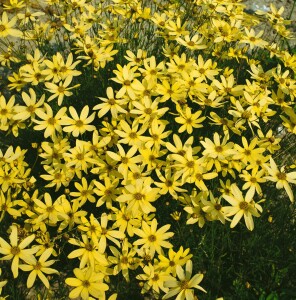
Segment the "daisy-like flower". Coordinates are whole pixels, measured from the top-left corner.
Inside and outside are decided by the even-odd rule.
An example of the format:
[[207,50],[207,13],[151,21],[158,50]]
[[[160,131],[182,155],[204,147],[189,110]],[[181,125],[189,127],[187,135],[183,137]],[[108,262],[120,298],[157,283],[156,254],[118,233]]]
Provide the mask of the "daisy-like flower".
[[34,126],[34,130],[44,130],[44,137],[46,138],[50,136],[56,136],[56,132],[61,132],[62,128],[60,124],[62,116],[64,115],[67,109],[66,107],[63,107],[54,115],[51,107],[46,103],[44,103],[44,105],[45,111],[41,110],[36,110],[36,115],[42,120],[33,119],[34,122],[38,124],[39,125]]
[[[68,256],[69,259],[79,258],[80,259],[80,263],[79,268],[82,269],[87,266],[89,268],[94,270],[96,265],[104,266],[108,265],[108,262],[105,257],[102,253],[99,248],[99,245],[95,243],[91,237],[89,238],[86,234],[82,234],[81,236],[82,240],[83,241],[72,238],[70,238],[68,242],[73,245],[78,246],[79,248],[72,251]],[[84,221],[85,217],[81,217],[84,219],[81,221]]]
[[92,108],[94,109],[92,110],[99,110],[98,115],[99,118],[101,118],[110,111],[113,118],[117,119],[118,113],[126,113],[126,110],[124,109],[126,101],[122,99],[119,99],[115,98],[114,93],[112,87],[108,87],[106,91],[107,97],[108,98],[98,97],[103,103],[98,104]]
[[38,275],[39,278],[43,283],[48,290],[50,286],[47,277],[43,274],[56,274],[60,273],[55,269],[49,268],[55,261],[56,260],[49,260],[48,262],[48,258],[52,255],[53,249],[51,248],[47,248],[41,255],[37,261],[35,257],[34,258],[30,263],[20,265],[19,268],[24,271],[31,271],[28,277],[27,282],[27,287],[30,288],[32,287]]
[[154,218],[151,223],[151,226],[148,225],[147,222],[143,221],[142,224],[142,229],[136,228],[134,230],[135,234],[139,236],[140,238],[133,243],[133,244],[137,246],[142,245],[141,249],[149,247],[151,251],[152,256],[154,256],[155,252],[155,251],[159,254],[163,254],[163,249],[161,248],[171,248],[173,245],[167,241],[166,240],[172,237],[175,234],[172,232],[166,232],[170,229],[171,225],[169,224],[163,226],[158,229],[157,228],[158,224],[156,219]]
[[189,255],[190,249],[188,248],[184,250],[183,249],[182,245],[176,253],[171,247],[168,252],[168,257],[161,255],[158,256],[159,261],[158,266],[171,274],[175,277],[176,275],[176,268],[178,265],[181,266],[185,265],[188,260],[194,255],[190,254]]
[[265,178],[271,181],[276,182],[276,189],[280,189],[284,188],[286,191],[288,195],[291,202],[295,201],[294,200],[294,195],[290,185],[288,184],[291,183],[296,184],[296,172],[292,172],[288,173],[285,172],[285,168],[284,166],[280,168],[280,171],[272,157],[271,159],[270,157],[270,162],[269,166],[265,164],[264,166],[267,170],[269,174],[270,175],[265,177]]
[[9,237],[10,241],[10,245],[0,236],[0,253],[4,255],[0,260],[12,260],[11,268],[14,278],[18,278],[19,261],[20,259],[28,263],[34,261],[34,255],[38,251],[38,247],[34,247],[30,249],[25,249],[35,238],[35,234],[31,235],[20,241],[18,235],[18,228],[16,225],[12,225],[11,232]]
[[223,163],[227,164],[228,162],[228,158],[233,155],[237,153],[236,152],[233,148],[234,144],[231,142],[227,143],[228,138],[229,140],[229,135],[225,135],[222,142],[221,142],[219,134],[216,131],[214,134],[214,142],[212,142],[209,138],[205,138],[205,140],[201,142],[205,149],[202,153],[204,155],[205,161],[208,161],[207,169],[209,170],[213,167],[212,166],[214,162],[216,167],[217,171],[221,171],[221,163]]
[[118,98],[120,98],[127,94],[130,98],[134,100],[136,97],[132,82],[139,74],[135,73],[137,66],[135,66],[131,68],[131,65],[120,66],[118,63],[117,66],[118,70],[112,71],[116,74],[116,78],[112,78],[112,80],[122,85],[122,86],[115,96]]
[[79,116],[75,108],[72,106],[69,107],[69,111],[71,115],[71,117],[66,116],[62,116],[60,124],[66,126],[62,128],[64,132],[71,133],[74,137],[78,137],[79,133],[80,135],[87,131],[93,131],[97,128],[93,125],[89,124],[94,120],[95,116],[95,112],[88,116],[89,112],[89,106],[87,105],[85,106],[84,106]]
[[10,98],[6,103],[6,100],[4,96],[2,95],[0,95],[0,126],[1,130],[6,130],[8,127],[8,121],[12,119],[15,113],[15,97],[14,95],[10,97]]
[[40,108],[43,104],[45,99],[45,95],[43,94],[39,100],[36,100],[36,95],[35,91],[31,88],[29,90],[29,94],[22,92],[22,100],[24,101],[25,105],[26,106],[22,106],[20,105],[15,107],[15,110],[16,114],[13,118],[17,120],[26,120],[30,118],[34,118],[36,110],[40,110]]
[[174,299],[179,300],[194,300],[194,288],[202,291],[206,293],[206,292],[199,284],[203,278],[203,274],[195,274],[191,279],[192,271],[192,261],[188,259],[185,270],[179,265],[177,265],[176,270],[177,276],[179,280],[172,278],[172,280],[169,280],[164,283],[164,286],[169,288],[169,290],[162,299],[168,299],[178,294],[178,296]]
[[163,292],[167,292],[169,290],[165,287],[164,286],[164,282],[170,279],[171,277],[168,273],[157,266],[158,265],[155,266],[150,263],[148,263],[150,264],[143,267],[144,274],[138,274],[136,278],[145,282],[142,289],[141,293],[143,294],[147,293],[152,287],[152,290],[159,294],[161,289]]
[[183,39],[180,37],[179,37],[175,40],[180,44],[191,50],[198,50],[207,48],[207,45],[205,44],[203,44],[203,37],[198,35],[199,34],[195,34],[191,39],[189,35],[184,36],[184,39]]
[[261,37],[262,36],[264,32],[263,30],[256,34],[256,32],[251,27],[250,31],[248,28],[245,28],[246,35],[242,36],[242,38],[240,41],[240,43],[245,43],[249,45],[251,50],[252,49],[255,47],[258,47],[263,48],[268,45],[268,42],[263,40]]
[[190,134],[193,132],[193,128],[199,128],[203,127],[202,122],[207,118],[205,117],[201,117],[199,116],[203,113],[202,112],[201,110],[194,113],[191,112],[191,108],[187,106],[184,112],[180,110],[179,109],[180,116],[175,118],[175,121],[180,124],[183,125],[179,128],[178,132],[181,133],[185,131]]
[[8,17],[8,16],[6,12],[3,12],[2,17],[2,18],[0,21],[0,38],[4,38],[10,35],[11,36],[18,37],[22,36],[22,32],[19,30],[13,28],[13,27],[16,23],[18,19],[17,16],[14,16],[9,22]]
[[105,299],[105,293],[109,288],[107,284],[103,283],[104,273],[98,273],[94,271],[90,268],[86,268],[82,270],[77,268],[74,269],[75,278],[68,278],[64,281],[70,286],[76,287],[70,292],[69,297],[72,299],[80,297],[84,300],[91,299],[90,295],[98,299]]
[[140,212],[147,214],[151,212],[155,212],[156,210],[154,206],[150,203],[156,201],[159,197],[159,188],[153,188],[149,185],[151,185],[151,179],[152,178],[148,177],[144,179],[137,179],[135,184],[130,184],[126,185],[121,196],[117,197],[116,201],[123,202],[128,204],[127,209],[128,213],[130,211],[134,214],[132,215],[136,215]]
[[80,86],[80,84],[70,87],[69,86],[72,80],[72,76],[68,76],[63,83],[61,80],[58,85],[54,83],[50,82],[46,82],[45,85],[48,91],[53,94],[46,100],[49,101],[50,101],[56,98],[58,98],[58,105],[61,106],[64,98],[66,96],[68,97],[72,95],[73,93],[69,90],[76,88]]
[[254,192],[256,191],[249,190],[244,198],[242,193],[236,184],[231,184],[231,195],[223,194],[223,198],[233,206],[228,206],[224,207],[225,216],[234,216],[229,227],[233,228],[237,225],[241,218],[244,217],[245,222],[248,229],[252,231],[254,228],[254,222],[252,216],[259,217],[258,211],[262,212],[262,208],[259,204],[255,204],[253,200]]
[[82,224],[78,226],[78,229],[82,231],[87,233],[88,236],[90,236],[95,246],[98,246],[99,253],[104,253],[106,249],[107,245],[107,240],[111,241],[117,245],[117,247],[120,247],[120,243],[119,240],[125,239],[125,234],[118,230],[116,230],[109,226],[108,229],[108,216],[106,213],[102,213],[100,222],[91,214],[89,220],[85,217],[81,217]]

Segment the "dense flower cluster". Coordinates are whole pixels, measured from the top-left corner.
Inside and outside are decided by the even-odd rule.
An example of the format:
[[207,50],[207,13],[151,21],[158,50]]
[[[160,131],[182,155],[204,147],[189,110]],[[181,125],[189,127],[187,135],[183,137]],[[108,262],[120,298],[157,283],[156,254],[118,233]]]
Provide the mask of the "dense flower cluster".
[[[0,99],[0,128],[1,132],[0,173],[1,229],[0,246],[1,260],[7,261],[11,267],[11,280],[22,272],[27,275],[27,287],[31,289],[38,277],[47,289],[51,289],[51,281],[65,274],[70,298],[95,299],[115,299],[117,295],[112,281],[115,276],[122,276],[126,282],[138,280],[143,294],[150,293],[157,298],[195,299],[195,294],[205,290],[199,285],[204,275],[196,267],[194,276],[191,249],[174,245],[174,232],[161,216],[166,215],[187,225],[203,227],[206,222],[217,221],[234,228],[242,219],[249,230],[254,230],[254,217],[259,217],[263,210],[264,192],[271,183],[284,190],[293,203],[294,197],[292,185],[296,183],[296,173],[275,163],[275,155],[281,148],[280,128],[288,134],[296,134],[296,114],[294,109],[296,93],[296,56],[282,46],[282,42],[292,37],[286,20],[282,17],[283,8],[277,10],[272,4],[269,11],[249,15],[240,1],[224,0],[167,1],[115,0],[54,0],[32,1],[10,0],[4,2],[0,20],[0,60],[2,76]],[[74,269],[58,269],[55,260],[73,260]],[[0,290],[8,282],[1,280]],[[262,30],[262,23],[268,28],[267,33]],[[267,35],[273,29],[274,39]],[[173,203],[174,212],[166,203]]]

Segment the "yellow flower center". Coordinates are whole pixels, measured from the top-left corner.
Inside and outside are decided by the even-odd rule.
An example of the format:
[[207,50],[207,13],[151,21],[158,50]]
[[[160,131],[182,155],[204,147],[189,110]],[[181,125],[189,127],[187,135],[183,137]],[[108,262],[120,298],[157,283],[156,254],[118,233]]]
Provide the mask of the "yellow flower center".
[[277,178],[280,180],[286,180],[286,174],[282,172],[280,172],[276,174]]
[[144,195],[140,193],[135,193],[134,195],[134,199],[137,200],[142,200],[144,197]]
[[89,281],[88,280],[84,280],[83,282],[82,280],[82,286],[86,288],[87,288],[91,285]]
[[0,112],[1,115],[6,115],[8,112],[8,110],[6,109],[1,109]]
[[186,280],[184,280],[180,282],[180,288],[181,290],[185,290],[189,288],[188,281]]
[[223,147],[219,145],[215,147],[215,151],[219,153],[223,152]]
[[173,181],[168,179],[167,179],[165,183],[165,184],[167,187],[171,187],[173,185]]
[[77,120],[75,124],[78,128],[83,127],[84,124],[82,120]]
[[132,139],[136,139],[137,137],[137,133],[133,132],[130,132],[129,137]]
[[128,264],[128,257],[127,256],[123,256],[120,261],[122,265],[123,264]]
[[63,86],[59,86],[58,89],[59,94],[60,93],[64,93],[65,89]]
[[52,117],[48,119],[47,122],[49,125],[54,125],[56,122],[55,118]]
[[214,208],[218,211],[220,211],[222,208],[221,204],[217,203],[214,205]]
[[41,263],[39,262],[38,261],[34,267],[35,270],[40,270],[42,267]]
[[79,160],[83,160],[84,158],[84,154],[83,153],[79,153],[76,155],[76,159]]
[[121,161],[123,164],[127,164],[128,162],[128,158],[126,157],[122,157]]
[[10,251],[12,255],[16,255],[20,253],[20,248],[18,246],[15,246],[11,247]]
[[194,161],[188,161],[186,164],[187,167],[189,168],[193,168],[195,164],[194,165]]
[[155,242],[156,240],[156,236],[154,235],[150,235],[148,238],[149,242]]
[[131,84],[130,80],[126,80],[123,82],[125,86],[130,86]]
[[240,202],[239,207],[239,208],[243,210],[247,210],[249,206],[248,202],[244,201],[242,202]]
[[159,279],[159,275],[157,274],[155,274],[152,279],[152,281],[158,281]]
[[111,98],[113,99],[109,99],[108,102],[108,104],[111,105],[111,106],[116,104],[115,99]]
[[0,32],[1,32],[5,31],[6,27],[2,24],[0,26]]

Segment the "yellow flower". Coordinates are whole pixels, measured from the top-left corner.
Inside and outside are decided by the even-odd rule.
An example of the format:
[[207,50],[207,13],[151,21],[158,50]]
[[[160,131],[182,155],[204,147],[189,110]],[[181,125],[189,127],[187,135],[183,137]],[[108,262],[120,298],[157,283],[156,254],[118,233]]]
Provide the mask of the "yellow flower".
[[141,214],[138,211],[136,216],[133,215],[132,211],[127,211],[127,204],[125,203],[120,203],[120,209],[114,208],[116,207],[111,207],[111,210],[115,213],[111,215],[111,219],[115,221],[113,225],[114,228],[119,228],[119,232],[120,231],[124,233],[127,232],[128,236],[132,237],[133,235],[134,237],[134,228],[139,228],[141,224],[140,219]]
[[[87,266],[90,269],[94,270],[96,265],[104,266],[108,266],[108,262],[103,253],[103,252],[100,251],[98,243],[94,243],[93,239],[84,234],[81,234],[82,241],[81,241],[77,239],[71,238],[67,241],[71,244],[79,247],[79,248],[72,251],[68,256],[69,259],[77,258],[81,259],[80,260],[79,268],[82,269]],[[82,217],[83,221],[86,217]]]
[[173,278],[165,282],[164,286],[169,288],[169,290],[162,299],[168,299],[178,294],[178,296],[174,299],[183,300],[194,300],[194,288],[202,291],[206,293],[206,292],[199,284],[203,278],[203,274],[196,274],[191,279],[192,273],[192,261],[188,260],[186,264],[185,271],[179,264],[176,268],[176,272],[179,280]]
[[108,87],[106,91],[107,97],[108,98],[98,97],[103,103],[98,104],[93,107],[93,110],[99,110],[98,115],[99,118],[101,118],[110,111],[113,118],[117,119],[118,115],[118,113],[123,113],[123,114],[127,112],[123,107],[127,106],[126,105],[126,100],[122,99],[118,99],[114,97],[114,92],[112,88],[113,87]]
[[256,137],[252,139],[249,145],[247,140],[243,135],[242,140],[242,147],[237,144],[236,143],[234,147],[237,152],[237,154],[233,156],[235,160],[239,160],[245,165],[252,162],[256,161],[258,156],[262,155],[265,150],[264,148],[260,147],[256,147],[258,143],[258,139]]
[[96,200],[94,195],[93,197],[94,191],[94,181],[91,181],[89,185],[85,177],[82,177],[81,182],[81,184],[77,182],[74,183],[75,187],[78,191],[79,192],[70,192],[70,196],[74,197],[76,198],[72,200],[74,201],[78,201],[80,205],[81,206],[85,204],[88,199],[91,203],[94,203]]
[[19,30],[13,28],[13,27],[16,23],[18,19],[17,16],[14,16],[9,22],[8,17],[8,16],[6,12],[3,12],[2,17],[2,18],[0,21],[0,37],[1,39],[6,37],[10,35],[16,37],[20,37],[22,36],[22,32]]
[[223,224],[225,224],[225,214],[223,206],[221,204],[221,197],[219,198],[215,198],[211,191],[209,192],[210,200],[210,202],[203,198],[201,200],[204,206],[202,208],[203,211],[207,213],[207,214],[210,218],[210,220],[218,220]]
[[31,64],[27,64],[23,66],[19,69],[23,77],[23,80],[26,82],[31,84],[32,85],[37,85],[42,82],[44,82],[44,77],[42,65],[35,61],[34,60]]
[[7,130],[8,128],[8,122],[14,117],[15,113],[15,97],[14,95],[10,97],[10,98],[7,103],[6,100],[4,96],[2,95],[0,95],[0,130]]
[[104,179],[104,184],[96,180],[94,182],[95,186],[97,187],[93,189],[94,193],[99,196],[99,198],[96,203],[97,208],[105,203],[107,208],[113,209],[112,208],[112,201],[115,201],[117,197],[121,190],[118,186],[119,182],[119,179],[117,178],[111,180],[110,176],[105,176]]
[[151,185],[151,179],[152,178],[148,177],[144,179],[137,179],[135,184],[130,184],[125,186],[122,195],[117,197],[116,201],[123,202],[128,204],[127,211],[131,211],[134,216],[136,216],[138,212],[148,214],[151,212],[155,212],[156,210],[154,206],[150,203],[156,201],[159,197],[158,192],[159,194],[159,188],[153,188],[149,185]]
[[188,202],[184,208],[184,209],[188,214],[186,224],[190,224],[191,225],[197,223],[201,229],[204,225],[206,221],[206,219],[209,219],[209,216],[204,213],[203,209],[202,209],[204,205],[202,200],[206,200],[208,195],[208,193],[203,191],[204,192],[199,192],[199,193],[194,189],[191,194],[192,195],[184,194],[186,201],[188,198]]
[[150,136],[146,137],[142,137],[143,140],[146,148],[150,148],[154,149],[158,151],[160,149],[161,145],[165,145],[165,143],[164,139],[165,139],[170,135],[172,131],[171,130],[165,131],[164,131],[168,122],[155,119],[154,118],[150,125],[149,132]]
[[183,250],[183,246],[182,245],[176,253],[171,247],[168,252],[168,258],[163,255],[159,255],[158,257],[159,261],[158,266],[162,269],[171,274],[175,277],[176,275],[176,268],[179,264],[179,266],[183,266],[193,255],[194,254],[189,254],[190,250],[189,248]]
[[12,260],[11,269],[13,273],[14,278],[18,278],[19,261],[20,259],[28,263],[34,261],[34,255],[38,251],[38,247],[34,247],[30,249],[25,249],[35,238],[34,234],[27,237],[20,241],[18,235],[18,228],[16,225],[12,225],[9,240],[10,238],[10,245],[0,236],[0,253],[4,255],[0,260]]
[[76,143],[75,147],[71,148],[66,154],[65,152],[63,156],[66,162],[66,167],[71,168],[75,172],[79,179],[83,176],[82,175],[81,171],[87,173],[90,166],[97,163],[97,159],[93,158],[90,149],[87,149],[86,142],[81,140],[76,139]]
[[43,222],[44,220],[48,220],[47,224],[48,223],[51,227],[57,224],[59,218],[59,214],[57,210],[56,211],[57,202],[53,203],[52,200],[51,196],[49,193],[45,193],[44,196],[44,202],[38,199],[39,198],[34,198],[33,200],[35,204],[34,211],[37,213],[38,217],[36,221],[37,222]]
[[117,98],[121,98],[125,95],[127,94],[132,100],[136,99],[136,95],[133,86],[133,81],[139,74],[134,72],[137,70],[137,66],[131,67],[131,64],[125,65],[123,67],[118,64],[117,65],[118,70],[116,70],[112,71],[116,74],[116,78],[112,78],[112,80],[122,85],[122,86],[116,95]]
[[17,205],[21,202],[18,200],[13,200],[12,202],[11,194],[11,190],[10,187],[5,195],[1,189],[0,194],[0,201],[1,213],[0,222],[2,221],[6,213],[10,214],[13,218],[16,218],[21,216],[21,212],[13,207]]
[[250,174],[245,170],[243,170],[243,174],[238,175],[245,181],[245,182],[242,188],[244,190],[248,189],[248,191],[254,195],[255,194],[255,190],[259,196],[262,192],[262,190],[260,184],[266,182],[266,179],[261,177],[266,174],[264,169],[261,169],[260,171],[255,168],[253,170],[252,168],[252,173]]
[[20,264],[19,268],[24,271],[31,271],[28,277],[27,282],[27,288],[31,288],[33,286],[36,279],[37,275],[48,290],[50,287],[49,282],[47,278],[44,274],[56,274],[60,273],[55,269],[49,268],[55,261],[56,260],[51,260],[47,261],[50,256],[51,256],[53,250],[54,249],[50,248],[44,251],[41,255],[37,261],[35,257],[34,256],[32,261],[27,263],[28,264]]
[[231,222],[230,227],[232,228],[236,226],[242,217],[244,217],[245,222],[248,229],[252,231],[254,228],[254,222],[252,216],[259,217],[258,209],[261,213],[262,211],[261,206],[253,201],[253,193],[248,192],[244,198],[242,193],[236,184],[231,184],[231,195],[223,195],[223,198],[233,206],[228,206],[224,207],[225,214],[227,217],[234,216]]
[[150,226],[144,221],[143,220],[141,229],[135,228],[134,230],[135,234],[139,236],[140,238],[136,240],[133,244],[137,246],[142,245],[141,249],[149,247],[153,257],[155,253],[155,251],[159,254],[163,254],[163,249],[161,248],[171,248],[172,244],[167,241],[166,240],[172,237],[175,234],[172,232],[167,232],[171,226],[170,224],[165,225],[157,229],[158,224],[156,219],[154,218],[152,221]]
[[33,121],[39,125],[34,125],[34,130],[44,130],[44,137],[46,138],[50,136],[56,136],[56,132],[61,132],[62,130],[61,124],[60,124],[62,116],[64,116],[65,113],[67,109],[66,107],[62,107],[54,116],[54,114],[51,107],[46,103],[44,103],[44,105],[45,111],[41,110],[38,110],[34,113],[42,120],[33,119]]
[[284,166],[279,170],[275,162],[271,156],[270,160],[270,164],[269,165],[265,164],[264,166],[268,172],[270,176],[265,176],[265,178],[271,181],[276,182],[276,189],[280,189],[284,188],[286,191],[288,195],[291,202],[295,201],[294,200],[294,194],[289,183],[291,183],[296,184],[296,172],[292,172],[288,173],[285,172],[285,168]]
[[120,162],[118,166],[118,171],[123,175],[124,179],[127,179],[128,175],[128,168],[129,170],[131,165],[135,165],[141,161],[141,159],[140,155],[134,156],[138,150],[138,147],[135,145],[130,148],[126,153],[123,147],[119,144],[117,144],[117,147],[119,151],[119,153],[115,153],[110,151],[107,151],[107,155],[115,161]]
[[196,34],[190,38],[190,36],[189,35],[185,35],[184,38],[178,37],[176,40],[178,43],[182,45],[191,50],[198,50],[207,48],[207,44],[203,44],[203,37],[198,35],[199,34]]
[[191,109],[190,107],[186,107],[185,111],[179,110],[178,111],[180,114],[180,116],[175,118],[175,121],[183,126],[179,127],[178,132],[181,133],[185,131],[186,130],[190,135],[193,131],[193,128],[199,128],[203,127],[202,122],[207,118],[205,117],[200,117],[200,116],[202,113],[202,111],[196,111],[196,112],[192,114]]
[[161,290],[166,293],[168,289],[164,287],[164,282],[171,278],[167,272],[162,270],[159,266],[155,265],[155,266],[150,263],[147,265],[143,267],[144,274],[140,274],[136,276],[137,279],[145,282],[141,292],[143,294],[147,293],[151,288],[158,294],[160,293],[160,289]]
[[81,224],[81,218],[86,216],[87,212],[81,209],[80,203],[76,199],[71,202],[73,203],[71,203],[64,197],[59,197],[56,202],[57,202],[55,208],[57,212],[58,210],[59,216],[59,221],[62,221],[57,229],[59,233],[67,227],[71,231],[76,224]]
[[112,246],[110,246],[111,253],[115,256],[108,256],[108,260],[109,260],[111,264],[116,264],[113,268],[113,274],[116,275],[121,271],[126,281],[128,282],[130,281],[129,276],[129,269],[134,270],[139,266],[140,260],[139,258],[133,257],[136,255],[136,251],[134,247],[132,247],[130,243],[129,244],[128,239],[124,239],[124,240],[121,246],[121,252],[116,248]]
[[45,99],[44,93],[38,101],[36,99],[36,95],[35,91],[31,88],[29,90],[29,94],[28,94],[24,92],[22,94],[22,100],[24,101],[25,105],[26,106],[20,106],[20,105],[15,107],[15,113],[16,113],[13,118],[17,120],[25,120],[30,118],[31,120],[34,119],[36,111],[41,109],[41,108],[44,103]]
[[76,277],[74,278],[66,278],[65,282],[67,285],[75,287],[70,293],[68,297],[72,299],[80,297],[84,300],[88,300],[92,296],[98,299],[105,299],[105,293],[109,288],[107,284],[103,283],[104,274],[100,273],[97,273],[90,268],[83,269],[83,270],[76,268],[73,271]]
[[227,143],[228,139],[229,139],[229,135],[225,135],[223,138],[222,143],[221,142],[219,134],[216,131],[214,134],[214,142],[212,142],[209,138],[205,138],[205,140],[200,142],[203,145],[205,149],[202,153],[204,157],[201,159],[208,163],[207,164],[207,168],[209,171],[212,167],[212,166],[214,162],[217,172],[221,172],[221,163],[226,164],[228,163],[228,159],[230,159],[236,152],[233,148],[234,144],[231,142]]
[[139,123],[137,119],[136,118],[130,126],[125,120],[121,120],[119,124],[119,129],[114,131],[121,139],[117,142],[124,144],[132,146],[136,145],[136,146],[140,147],[144,142],[142,135],[144,134],[148,126],[144,123],[140,127],[139,129]]
[[94,120],[95,116],[95,112],[94,112],[89,116],[88,117],[89,111],[89,106],[87,105],[85,106],[84,106],[80,114],[80,116],[78,116],[76,109],[72,106],[69,107],[69,111],[71,115],[71,117],[66,116],[62,116],[60,123],[63,127],[63,131],[69,133],[71,133],[74,137],[78,137],[78,135],[81,135],[87,131],[93,131],[97,128],[93,125],[88,124],[90,123]]
[[79,230],[86,232],[88,236],[90,236],[95,246],[98,246],[99,253],[104,253],[106,249],[107,245],[107,239],[111,241],[120,247],[120,243],[119,240],[121,240],[126,236],[123,232],[113,229],[113,227],[108,227],[108,215],[105,213],[101,213],[101,223],[91,214],[89,222],[86,217],[81,217],[82,224],[78,226]]
[[146,59],[144,59],[143,64],[144,68],[139,68],[139,70],[148,82],[156,82],[159,77],[164,69],[164,63],[163,61],[158,64],[156,64],[156,61],[155,56],[153,56]]
[[173,196],[174,200],[178,198],[178,196],[177,192],[186,192],[187,190],[180,187],[183,184],[179,181],[178,181],[181,174],[177,176],[176,174],[172,174],[172,169],[170,168],[166,168],[165,171],[165,178],[162,174],[159,169],[156,169],[156,173],[161,182],[154,182],[155,185],[160,188],[159,194],[164,195],[168,193]]
[[261,39],[261,35],[262,36],[264,32],[262,29],[257,35],[252,27],[249,31],[249,29],[245,27],[245,29],[246,35],[242,36],[240,42],[241,43],[245,43],[249,45],[250,47],[250,49],[254,49],[254,47],[258,47],[263,48],[268,45],[268,42]]
[[46,82],[45,85],[47,89],[46,90],[53,94],[47,100],[48,102],[56,98],[58,98],[57,101],[58,101],[58,105],[61,106],[64,98],[66,96],[68,97],[72,95],[73,93],[69,91],[80,86],[80,84],[77,84],[71,87],[67,87],[71,84],[72,78],[71,76],[67,76],[64,82],[60,81],[58,85],[54,83],[50,82]]
[[218,75],[220,70],[216,69],[217,65],[217,63],[212,61],[211,59],[204,61],[203,57],[200,55],[198,55],[197,65],[195,69],[192,73],[193,76],[197,78],[202,78],[204,82],[205,81],[208,79],[212,81],[214,80],[214,76]]

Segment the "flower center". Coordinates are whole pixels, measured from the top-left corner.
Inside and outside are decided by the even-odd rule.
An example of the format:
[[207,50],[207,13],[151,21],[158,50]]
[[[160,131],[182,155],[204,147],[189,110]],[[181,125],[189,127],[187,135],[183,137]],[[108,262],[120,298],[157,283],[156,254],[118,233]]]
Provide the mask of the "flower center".
[[240,202],[239,207],[239,208],[243,210],[247,210],[249,205],[248,202],[244,201],[242,202]]
[[11,247],[10,251],[12,255],[16,255],[20,253],[20,248],[17,246],[13,246],[15,247]]
[[277,178],[280,180],[286,180],[286,174],[282,172],[280,172],[276,174]]
[[150,235],[148,238],[149,242],[155,242],[156,240],[156,236],[154,235]]

